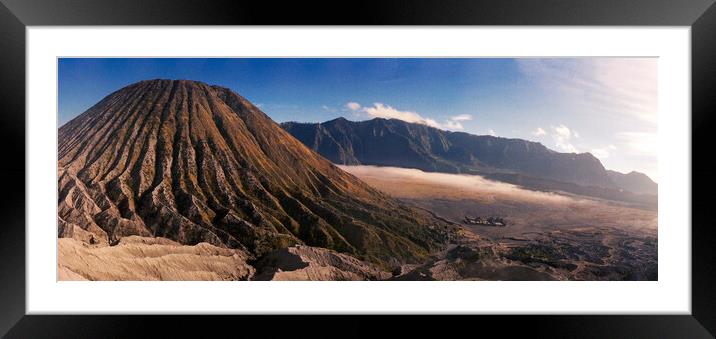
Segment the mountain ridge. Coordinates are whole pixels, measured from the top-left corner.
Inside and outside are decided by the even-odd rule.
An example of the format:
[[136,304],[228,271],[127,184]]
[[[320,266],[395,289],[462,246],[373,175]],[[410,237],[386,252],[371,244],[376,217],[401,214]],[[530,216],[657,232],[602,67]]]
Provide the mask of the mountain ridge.
[[637,194],[657,194],[656,184],[642,173],[634,184],[634,176],[606,170],[599,160],[590,153],[561,153],[550,149],[540,143],[516,138],[510,138],[446,131],[421,124],[411,123],[400,120],[378,118],[362,121],[352,121],[341,117],[321,123],[284,122],[280,125],[305,144],[335,163],[347,165],[374,165],[407,167],[436,172],[494,175],[503,177],[507,174],[528,176],[541,179],[612,190],[625,190]]

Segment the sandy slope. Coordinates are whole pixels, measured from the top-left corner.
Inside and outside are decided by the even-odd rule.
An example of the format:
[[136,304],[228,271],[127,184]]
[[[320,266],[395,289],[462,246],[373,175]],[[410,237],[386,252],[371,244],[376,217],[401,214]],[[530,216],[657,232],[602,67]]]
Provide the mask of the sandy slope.
[[297,246],[276,250],[269,253],[256,263],[258,270],[247,263],[248,255],[242,251],[217,247],[204,242],[193,246],[182,245],[168,239],[132,236],[122,238],[115,247],[104,244],[91,245],[83,241],[69,238],[58,238],[59,255],[58,260],[58,280],[314,280],[379,280],[391,278],[391,274],[371,264],[332,250],[307,246]]
[[95,246],[70,238],[58,238],[58,280],[244,280],[254,273],[253,267],[246,264],[247,255],[241,251],[221,248],[205,243],[201,243],[194,246],[185,246],[164,238],[145,238],[133,236],[124,238],[115,246]]

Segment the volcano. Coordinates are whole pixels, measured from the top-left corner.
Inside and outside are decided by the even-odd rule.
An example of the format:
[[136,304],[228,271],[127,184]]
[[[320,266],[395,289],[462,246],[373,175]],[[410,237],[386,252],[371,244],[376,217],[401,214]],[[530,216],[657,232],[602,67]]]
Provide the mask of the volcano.
[[331,249],[386,266],[420,261],[433,251],[443,246],[447,238],[446,226],[425,212],[403,205],[335,166],[297,140],[246,99],[226,88],[188,80],[147,80],[127,86],[109,95],[77,117],[58,129],[58,229],[60,237],[71,237],[93,243],[115,244],[127,236],[164,237],[185,245],[207,242],[215,246],[245,250],[256,258],[274,250],[298,244]]

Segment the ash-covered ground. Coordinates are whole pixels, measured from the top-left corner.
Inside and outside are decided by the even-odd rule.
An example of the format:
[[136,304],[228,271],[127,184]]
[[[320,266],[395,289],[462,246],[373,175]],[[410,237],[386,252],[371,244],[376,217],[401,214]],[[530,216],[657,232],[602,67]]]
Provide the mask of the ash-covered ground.
[[[364,166],[341,166],[372,186],[405,202],[432,212],[437,216],[461,226],[460,234],[446,250],[435,255],[427,263],[417,266],[405,266],[392,278],[399,280],[657,280],[657,211],[653,208],[560,193],[531,191],[513,185],[487,180],[478,176],[431,173],[410,169]],[[506,227],[470,224],[466,218],[503,218],[506,222]]]

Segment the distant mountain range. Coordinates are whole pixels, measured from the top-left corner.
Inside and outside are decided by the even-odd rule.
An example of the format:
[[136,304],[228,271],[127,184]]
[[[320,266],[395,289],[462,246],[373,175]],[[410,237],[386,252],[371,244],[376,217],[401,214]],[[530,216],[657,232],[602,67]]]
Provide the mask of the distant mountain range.
[[116,244],[126,236],[166,237],[186,246],[206,242],[216,246],[241,249],[257,257],[298,243],[336,250],[387,267],[413,262],[419,262],[445,242],[447,236],[440,226],[441,222],[422,211],[407,207],[342,170],[299,142],[250,102],[229,89],[188,80],[149,80],[130,85],[109,95],[82,114],[58,129],[58,150],[59,184],[58,211],[60,237],[71,237],[93,244]]
[[287,122],[280,125],[303,143],[334,163],[348,165],[372,165],[414,168],[434,172],[477,174],[538,189],[558,189],[574,193],[626,201],[655,202],[656,198],[642,195],[657,195],[658,185],[642,173],[634,172],[627,174],[606,170],[599,160],[590,153],[562,153],[551,150],[539,143],[525,140],[446,131],[420,124],[406,122],[401,120],[377,118],[365,121],[349,121],[343,117],[321,123],[307,123]]

